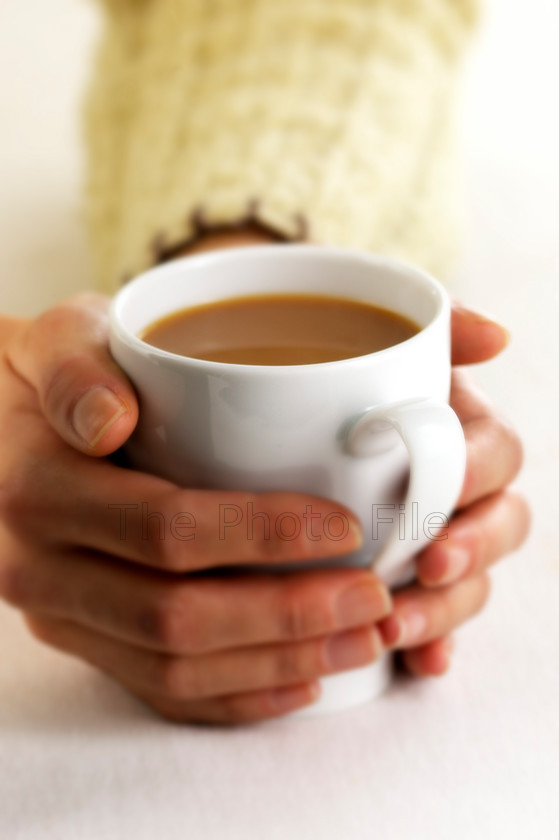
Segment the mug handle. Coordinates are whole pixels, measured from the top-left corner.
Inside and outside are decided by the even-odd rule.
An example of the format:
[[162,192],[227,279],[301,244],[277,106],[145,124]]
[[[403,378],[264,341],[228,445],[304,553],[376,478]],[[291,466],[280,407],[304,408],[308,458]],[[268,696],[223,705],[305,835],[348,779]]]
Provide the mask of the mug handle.
[[414,556],[432,540],[450,515],[460,494],[465,474],[466,448],[462,427],[456,415],[448,404],[432,399],[415,399],[396,403],[389,406],[368,408],[354,421],[346,434],[346,452],[359,458],[376,453],[383,449],[383,439],[395,429],[408,449],[410,474],[406,497],[393,520],[396,524],[372,567],[375,573],[389,586],[402,586],[411,582],[415,577]]

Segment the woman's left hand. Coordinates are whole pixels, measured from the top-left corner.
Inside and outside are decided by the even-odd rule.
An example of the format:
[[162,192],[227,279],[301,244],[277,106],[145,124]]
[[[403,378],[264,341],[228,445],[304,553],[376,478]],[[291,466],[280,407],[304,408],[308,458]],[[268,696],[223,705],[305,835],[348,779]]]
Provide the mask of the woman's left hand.
[[[443,674],[449,666],[453,642],[450,632],[482,609],[488,598],[490,590],[489,567],[508,553],[519,547],[528,534],[530,517],[528,505],[520,493],[508,487],[519,471],[523,456],[521,443],[516,432],[474,385],[467,371],[454,368],[450,401],[463,426],[467,447],[466,477],[456,511],[448,527],[446,539],[432,542],[419,556],[417,562],[418,582],[394,594],[394,612],[380,623],[385,645],[402,651],[403,665],[417,676],[435,676]],[[476,312],[454,305],[452,331],[453,364],[459,366],[485,361],[497,355],[508,343],[508,334],[500,325]]]
[[[499,324],[477,312],[454,303],[452,318],[452,358],[454,369],[450,402],[463,426],[467,447],[466,477],[455,515],[451,521],[447,540],[434,542],[419,555],[417,562],[418,583],[394,593],[394,612],[379,625],[386,645],[401,651],[404,666],[416,676],[441,676],[449,666],[453,642],[451,632],[482,609],[488,599],[490,587],[488,567],[521,545],[528,533],[530,517],[528,505],[520,493],[508,487],[520,470],[523,457],[522,445],[516,432],[472,382],[468,373],[458,367],[486,361],[499,354],[509,342],[508,332]],[[274,241],[270,233],[248,225],[232,231],[210,232],[184,250],[185,255],[209,250]]]

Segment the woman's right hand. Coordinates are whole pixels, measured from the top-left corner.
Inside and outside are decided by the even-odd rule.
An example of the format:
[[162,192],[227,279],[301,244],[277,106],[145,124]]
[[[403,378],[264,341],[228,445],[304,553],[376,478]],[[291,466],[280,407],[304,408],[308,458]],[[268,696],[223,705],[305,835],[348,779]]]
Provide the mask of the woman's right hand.
[[[139,411],[132,386],[107,353],[107,298],[84,294],[29,322],[0,319],[0,596],[22,611],[34,636],[103,670],[163,715],[176,720],[227,723],[274,717],[311,703],[318,696],[320,676],[373,662],[383,649],[376,623],[391,611],[391,598],[385,586],[368,570],[296,571],[297,562],[347,553],[360,544],[359,528],[350,511],[344,511],[352,526],[343,540],[315,539],[313,528],[303,527],[297,540],[282,540],[272,528],[267,540],[255,521],[255,539],[249,540],[243,528],[230,528],[220,540],[219,505],[238,505],[243,511],[251,500],[255,511],[267,513],[272,523],[281,512],[295,512],[305,522],[306,505],[323,517],[341,508],[328,500],[289,493],[250,494],[233,492],[182,489],[160,478],[122,468],[105,457],[119,448],[133,432]],[[248,573],[208,574],[213,567],[246,566]],[[294,562],[294,573],[273,574],[274,563]],[[270,574],[250,572],[251,564],[270,564]],[[193,519],[172,519],[182,512],[192,515]]]

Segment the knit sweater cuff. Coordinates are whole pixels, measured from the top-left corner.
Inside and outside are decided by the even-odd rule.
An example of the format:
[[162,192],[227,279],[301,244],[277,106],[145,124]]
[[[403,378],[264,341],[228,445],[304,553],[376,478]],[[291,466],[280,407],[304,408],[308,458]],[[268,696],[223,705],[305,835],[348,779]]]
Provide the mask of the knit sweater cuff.
[[175,0],[105,0],[106,24],[86,110],[86,135],[88,146],[88,215],[102,286],[108,290],[159,260],[162,255],[192,240],[204,229],[254,220],[287,238],[374,250],[404,257],[440,274],[445,272],[454,249],[456,193],[452,156],[453,108],[457,66],[476,16],[476,0]]

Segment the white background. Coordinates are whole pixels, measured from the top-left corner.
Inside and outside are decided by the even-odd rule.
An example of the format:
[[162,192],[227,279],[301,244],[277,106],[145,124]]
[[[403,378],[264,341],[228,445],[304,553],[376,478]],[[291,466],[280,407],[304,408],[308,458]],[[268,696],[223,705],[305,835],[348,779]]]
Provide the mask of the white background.
[[[491,607],[459,633],[453,669],[445,679],[425,682],[402,679],[375,705],[317,721],[286,721],[229,732],[176,727],[159,722],[115,685],[84,666],[41,647],[28,638],[16,613],[0,605],[0,836],[16,840],[108,840],[114,838],[293,838],[392,838],[556,838],[559,821],[558,627],[559,573],[556,477],[559,465],[557,375],[559,360],[559,188],[557,99],[559,16],[555,0],[489,0],[484,28],[473,56],[464,98],[468,233],[464,259],[452,292],[497,314],[513,332],[513,344],[502,358],[480,370],[479,377],[524,434],[528,459],[520,483],[530,496],[535,516],[533,535],[524,549],[495,569]],[[0,309],[15,314],[34,313],[64,294],[89,284],[88,260],[80,218],[79,156],[77,110],[97,21],[91,4],[69,0],[0,0]]]

